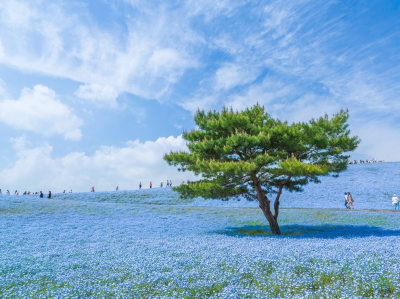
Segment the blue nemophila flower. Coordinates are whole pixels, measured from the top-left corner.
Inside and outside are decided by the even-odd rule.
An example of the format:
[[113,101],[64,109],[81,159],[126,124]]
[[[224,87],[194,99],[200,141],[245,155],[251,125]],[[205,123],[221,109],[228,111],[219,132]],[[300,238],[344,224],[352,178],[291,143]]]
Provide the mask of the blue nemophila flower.
[[[398,214],[390,212],[354,212],[320,209],[284,209],[281,213],[282,237],[272,237],[254,202],[242,201],[227,202],[196,199],[183,201],[171,190],[140,191],[57,194],[50,200],[28,196],[0,196],[0,297],[71,298],[141,298],[228,298],[333,297],[354,298],[398,296],[400,291],[400,258],[394,251],[400,246]],[[381,209],[386,204],[381,196],[394,182],[386,182],[384,173],[378,178],[382,184],[377,187],[368,180],[362,185],[362,176],[369,178],[367,164],[362,174],[352,168],[337,179],[327,178],[323,184],[312,186],[314,198],[310,198],[310,189],[300,194],[285,194],[282,205],[298,207],[322,207],[341,208],[342,198],[335,197],[341,188],[365,195],[365,201],[356,197],[356,207]],[[388,171],[388,163],[379,165],[383,172],[396,172],[394,168]],[[351,180],[357,181],[357,186],[349,190]]]

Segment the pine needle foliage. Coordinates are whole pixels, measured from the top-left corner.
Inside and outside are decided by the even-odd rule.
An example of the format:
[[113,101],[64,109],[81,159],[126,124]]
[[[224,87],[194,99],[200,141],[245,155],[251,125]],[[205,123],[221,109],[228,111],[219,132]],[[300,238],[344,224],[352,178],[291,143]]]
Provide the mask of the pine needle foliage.
[[[236,196],[243,196],[249,199],[258,200],[262,209],[274,232],[272,225],[276,225],[279,211],[279,199],[283,189],[290,191],[302,191],[303,186],[311,182],[320,183],[319,177],[327,175],[337,175],[347,168],[349,156],[344,153],[355,150],[360,141],[357,136],[351,137],[347,122],[349,115],[348,110],[342,110],[330,117],[326,114],[322,117],[305,122],[291,123],[281,121],[270,116],[261,105],[257,104],[242,111],[235,111],[224,107],[221,111],[211,111],[197,110],[194,119],[199,128],[183,133],[183,138],[187,141],[188,151],[171,152],[163,157],[168,164],[175,166],[181,171],[192,171],[197,175],[201,175],[201,179],[197,181],[189,181],[174,188],[184,198],[199,196],[206,198],[217,198],[224,199]],[[275,196],[273,215],[270,209],[270,201],[267,196]]]

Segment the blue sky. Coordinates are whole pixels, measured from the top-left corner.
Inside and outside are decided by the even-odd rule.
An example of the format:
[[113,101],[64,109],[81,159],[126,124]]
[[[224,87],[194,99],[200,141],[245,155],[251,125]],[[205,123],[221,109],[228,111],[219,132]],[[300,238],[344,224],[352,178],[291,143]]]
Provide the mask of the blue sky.
[[352,158],[374,158],[390,161],[400,161],[400,121],[398,116],[400,108],[400,2],[396,1],[170,1],[114,0],[84,1],[22,1],[4,0],[0,5],[0,188],[14,190],[89,190],[93,185],[102,190],[136,188],[140,180],[146,187],[151,179],[154,185],[171,178],[176,183],[192,177],[175,171],[161,159],[166,151],[186,148],[180,136],[182,130],[194,128],[193,113],[197,108],[218,109],[225,105],[240,109],[259,102],[274,116],[291,121],[306,120],[346,108],[350,110],[350,129],[363,140]]

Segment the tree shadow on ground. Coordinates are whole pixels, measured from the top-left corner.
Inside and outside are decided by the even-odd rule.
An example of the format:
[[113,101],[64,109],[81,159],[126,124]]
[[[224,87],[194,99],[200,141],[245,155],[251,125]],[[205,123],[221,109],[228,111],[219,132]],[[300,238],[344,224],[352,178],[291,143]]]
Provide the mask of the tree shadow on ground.
[[[379,237],[388,236],[400,236],[400,230],[395,230],[385,229],[381,227],[361,225],[363,226],[347,225],[282,225],[280,227],[283,237],[300,238],[323,238],[327,239],[340,238],[355,238],[375,236]],[[262,237],[273,236],[270,230],[269,226],[255,225],[245,225],[247,226],[233,227],[227,227],[226,229],[212,232],[214,233],[231,236],[242,237],[247,237],[251,236],[256,237]]]

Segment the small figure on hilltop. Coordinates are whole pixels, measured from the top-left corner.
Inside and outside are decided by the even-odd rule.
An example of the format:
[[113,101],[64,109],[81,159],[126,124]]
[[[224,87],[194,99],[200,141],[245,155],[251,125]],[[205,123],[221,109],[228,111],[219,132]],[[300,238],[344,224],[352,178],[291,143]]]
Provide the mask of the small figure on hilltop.
[[392,205],[394,206],[394,210],[399,210],[399,200],[397,196],[396,195],[395,193],[392,198]]
[[161,188],[163,188],[163,182],[161,180],[160,187]]
[[14,192],[15,195],[19,195],[18,190],[15,190],[15,194]]
[[8,189],[7,188],[6,195],[10,195],[10,193]]
[[116,191],[120,190],[119,189],[118,185],[116,188]]
[[66,190],[64,190],[63,192],[65,195],[66,191]]
[[92,187],[90,192],[95,192],[94,187]]
[[166,185],[166,187],[169,187],[169,180],[167,180]]
[[351,209],[351,208],[354,209],[354,206],[353,205],[354,199],[353,199],[351,194],[350,193],[349,191],[347,195],[348,203],[348,208]]
[[42,191],[40,191],[39,197],[42,198],[44,197],[44,195]]
[[0,194],[2,194],[2,190],[0,188]]
[[152,182],[150,180],[150,190],[152,187]]
[[172,187],[172,180],[169,181],[169,186]]
[[141,181],[139,184],[139,189],[143,188],[142,187]]
[[49,191],[47,198],[49,198],[49,200],[52,196],[51,191]]

